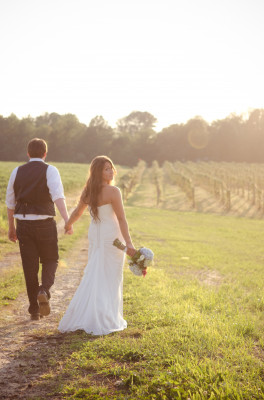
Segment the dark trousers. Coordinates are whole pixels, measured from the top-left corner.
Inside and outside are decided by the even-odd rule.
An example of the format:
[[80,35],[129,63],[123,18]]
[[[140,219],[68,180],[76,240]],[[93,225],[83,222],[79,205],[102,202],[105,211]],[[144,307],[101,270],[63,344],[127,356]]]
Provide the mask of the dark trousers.
[[[37,300],[37,296],[40,289],[43,288],[47,293],[50,299],[50,295],[49,288],[53,285],[55,278],[55,274],[58,264],[59,255],[58,254],[58,243],[56,223],[52,217],[44,220],[17,220],[17,235],[19,243],[22,262],[29,302],[29,313],[32,314],[39,312],[39,306]],[[42,265],[42,283],[39,285],[38,275],[40,262]]]

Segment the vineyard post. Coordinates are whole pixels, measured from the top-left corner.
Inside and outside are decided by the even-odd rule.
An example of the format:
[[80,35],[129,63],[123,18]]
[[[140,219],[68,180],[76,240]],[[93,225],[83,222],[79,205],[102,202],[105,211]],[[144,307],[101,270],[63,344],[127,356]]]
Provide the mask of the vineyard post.
[[249,180],[247,183],[249,184],[247,184],[248,190],[248,197],[247,199],[249,202],[250,198],[250,189],[251,185]]
[[256,188],[257,194],[257,207],[260,211],[261,208],[262,192],[259,188]]
[[192,204],[192,208],[195,208],[196,207],[195,200],[195,190],[194,186],[192,186],[191,191]]
[[228,210],[228,212],[231,208],[231,195],[230,190],[226,190],[226,210]]
[[241,181],[242,187],[242,196],[244,199],[245,195],[245,184],[244,180]]
[[255,183],[252,183],[252,204],[255,205],[256,201],[256,188]]

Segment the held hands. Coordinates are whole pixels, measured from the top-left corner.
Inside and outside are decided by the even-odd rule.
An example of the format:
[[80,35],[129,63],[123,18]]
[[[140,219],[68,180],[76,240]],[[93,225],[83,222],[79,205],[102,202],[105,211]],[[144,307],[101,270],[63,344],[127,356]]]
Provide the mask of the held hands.
[[73,233],[73,226],[68,224],[66,221],[64,228],[64,232],[65,234],[72,235]]
[[65,234],[72,235],[74,231],[73,232],[73,228],[71,225],[70,229],[66,230],[65,229]]

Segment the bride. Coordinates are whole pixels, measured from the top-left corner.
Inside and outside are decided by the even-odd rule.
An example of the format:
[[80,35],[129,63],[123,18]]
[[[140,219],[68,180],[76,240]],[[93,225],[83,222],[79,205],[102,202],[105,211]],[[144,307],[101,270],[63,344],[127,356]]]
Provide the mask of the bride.
[[94,335],[104,335],[125,329],[127,324],[123,317],[123,275],[124,253],[112,245],[115,238],[127,244],[127,254],[134,255],[135,249],[132,243],[126,219],[120,191],[117,187],[111,185],[116,171],[112,162],[107,156],[98,156],[92,160],[89,176],[77,206],[74,210],[65,226],[66,233],[72,229],[72,224],[78,220],[88,206],[92,218],[88,234],[89,245],[88,256],[88,263],[84,271],[83,277],[58,327],[59,331],[63,332],[74,331],[80,329]]

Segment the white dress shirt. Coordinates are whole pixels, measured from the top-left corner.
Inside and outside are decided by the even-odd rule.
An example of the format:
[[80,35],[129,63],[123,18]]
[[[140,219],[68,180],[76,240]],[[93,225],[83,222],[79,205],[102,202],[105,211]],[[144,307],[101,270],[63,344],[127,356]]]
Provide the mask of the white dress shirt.
[[[57,168],[49,164],[46,172],[47,184],[51,198],[53,202],[60,198],[65,198],[64,191],[59,172]],[[17,171],[19,167],[16,167],[11,173],[7,188],[6,195],[6,204],[9,209],[14,210],[16,205],[14,189],[14,184],[16,177]],[[50,215],[43,215],[27,214],[24,216],[21,214],[15,214],[13,217],[22,220],[36,220],[50,218]],[[35,161],[44,162],[44,160],[40,158],[31,158],[28,162]]]

